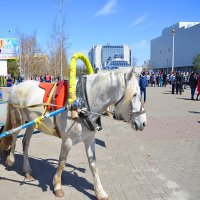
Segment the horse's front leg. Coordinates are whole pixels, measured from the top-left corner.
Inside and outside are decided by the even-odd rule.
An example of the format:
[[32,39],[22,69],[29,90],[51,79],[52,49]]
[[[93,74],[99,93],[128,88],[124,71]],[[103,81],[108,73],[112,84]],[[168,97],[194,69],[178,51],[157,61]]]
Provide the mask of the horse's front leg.
[[61,182],[61,178],[62,172],[65,166],[68,154],[72,146],[72,141],[69,137],[66,141],[62,141],[61,149],[60,154],[58,166],[56,173],[53,179],[54,192],[55,196],[59,197],[63,197],[64,195],[64,191],[63,193]]
[[97,197],[98,200],[108,200],[108,196],[106,192],[104,190],[100,181],[100,180],[97,167],[96,166],[95,148],[95,138],[94,136],[90,138],[89,138],[85,141],[84,141],[86,152],[88,159],[89,164],[93,177],[94,183],[94,187],[95,193]]
[[24,136],[22,141],[23,151],[23,172],[25,173],[25,177],[30,180],[33,180],[33,177],[31,176],[32,170],[30,166],[28,154],[28,150],[29,148],[30,142],[34,129],[33,125],[32,127],[27,128]]

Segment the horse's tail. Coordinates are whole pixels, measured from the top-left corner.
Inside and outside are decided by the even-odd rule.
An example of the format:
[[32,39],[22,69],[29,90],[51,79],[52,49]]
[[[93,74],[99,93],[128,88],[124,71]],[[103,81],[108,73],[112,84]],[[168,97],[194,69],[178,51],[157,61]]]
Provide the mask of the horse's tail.
[[[1,139],[0,140],[0,154],[2,153],[2,151],[7,150],[8,150],[11,144],[12,140],[12,136],[9,136],[5,137]],[[7,107],[7,113],[5,125],[2,131],[7,131],[11,129],[12,128],[11,117],[11,111],[10,106],[11,106],[8,102]]]

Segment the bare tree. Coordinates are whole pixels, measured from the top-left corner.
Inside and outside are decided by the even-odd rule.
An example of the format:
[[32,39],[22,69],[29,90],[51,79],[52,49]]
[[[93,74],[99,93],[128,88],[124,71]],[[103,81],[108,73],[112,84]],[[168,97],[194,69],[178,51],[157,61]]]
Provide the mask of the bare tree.
[[134,68],[137,64],[138,60],[134,55],[132,58],[132,65]]
[[45,69],[47,65],[47,61],[45,57],[40,56],[41,54],[42,56],[41,51],[37,42],[36,37],[36,32],[33,33],[33,34],[29,36],[22,34],[19,36],[20,44],[20,55],[19,64],[21,71],[21,75],[22,75],[27,79],[37,74],[41,74],[42,70],[40,69]]
[[[49,52],[49,59],[50,73],[55,77],[60,76],[60,69],[61,61],[62,61],[62,71],[63,77],[68,78],[69,76],[69,67],[67,63],[67,58],[66,51],[67,45],[66,47],[67,39],[69,37],[65,36],[64,27],[64,21],[62,24],[62,30],[56,23],[56,19],[53,24],[51,33],[50,34],[50,38],[49,47],[50,51]],[[61,47],[62,49],[62,54],[61,53]],[[61,58],[61,54],[62,56],[62,59]]]
[[145,71],[149,70],[150,66],[150,61],[151,60],[147,59],[144,61],[143,70]]

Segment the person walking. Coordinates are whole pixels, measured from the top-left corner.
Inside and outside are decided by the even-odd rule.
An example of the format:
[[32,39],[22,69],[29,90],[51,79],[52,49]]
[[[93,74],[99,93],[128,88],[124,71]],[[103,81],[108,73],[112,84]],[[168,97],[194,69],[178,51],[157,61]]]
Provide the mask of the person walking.
[[51,77],[47,72],[46,78],[46,82],[51,83]]
[[163,78],[163,86],[166,87],[167,83],[167,73],[165,71],[162,76]]
[[142,98],[142,93],[144,97],[144,104],[146,101],[146,88],[148,84],[147,79],[146,75],[145,77],[145,72],[142,72],[142,73],[139,80],[140,92],[141,100]]
[[182,92],[182,77],[179,71],[178,73],[177,71],[176,75],[176,79],[175,77],[176,83],[176,94],[178,94],[178,91],[181,96]]
[[176,85],[175,81],[176,83],[175,78],[175,74],[173,72],[170,76],[170,79],[172,87],[172,94],[174,94],[175,88],[175,83]]
[[196,99],[197,101],[200,94],[200,74],[198,74],[197,83],[198,81],[197,88],[197,95]]
[[198,83],[196,78],[196,74],[193,72],[192,72],[189,79],[189,83],[191,90],[191,100],[194,100],[194,96],[196,88]]

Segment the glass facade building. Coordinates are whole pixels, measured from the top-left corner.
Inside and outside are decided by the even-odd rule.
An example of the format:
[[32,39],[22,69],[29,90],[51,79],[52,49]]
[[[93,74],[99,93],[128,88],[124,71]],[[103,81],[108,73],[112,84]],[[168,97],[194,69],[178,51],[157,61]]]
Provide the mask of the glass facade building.
[[127,45],[112,45],[109,44],[105,45],[97,45],[92,47],[88,54],[89,59],[94,69],[100,69],[108,65],[112,65],[118,64],[118,66],[122,67],[131,66],[131,47]]

